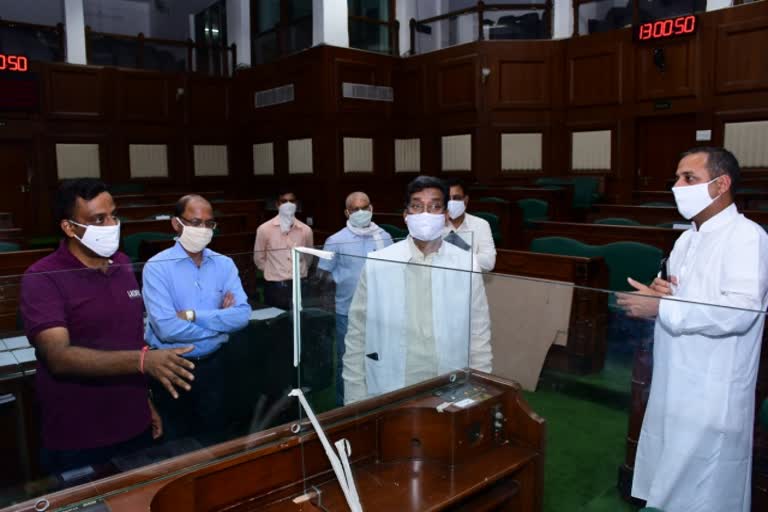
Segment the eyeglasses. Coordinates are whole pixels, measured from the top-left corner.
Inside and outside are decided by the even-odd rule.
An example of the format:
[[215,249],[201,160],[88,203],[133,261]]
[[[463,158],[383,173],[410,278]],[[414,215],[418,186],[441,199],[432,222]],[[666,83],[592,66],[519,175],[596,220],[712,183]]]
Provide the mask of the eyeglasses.
[[410,203],[407,207],[408,212],[417,214],[422,213],[426,211],[433,214],[440,214],[444,212],[444,205],[441,203],[432,203],[428,205],[421,203]]
[[192,227],[203,227],[211,229],[216,229],[217,225],[217,221],[211,220],[203,221],[199,219],[188,220],[188,219],[181,217],[178,218],[183,221],[183,224]]

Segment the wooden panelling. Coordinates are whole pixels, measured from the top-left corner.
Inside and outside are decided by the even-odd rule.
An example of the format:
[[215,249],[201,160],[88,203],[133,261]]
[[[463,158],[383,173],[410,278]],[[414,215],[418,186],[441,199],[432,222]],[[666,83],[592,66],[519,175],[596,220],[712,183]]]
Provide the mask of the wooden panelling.
[[118,94],[116,98],[118,105],[118,116],[121,120],[142,121],[168,121],[171,113],[170,102],[174,99],[171,95],[171,85],[172,76],[158,73],[120,71],[116,74]]
[[497,103],[499,107],[522,106],[548,106],[550,93],[549,72],[549,62],[543,59],[536,60],[502,60],[498,61],[499,85]]
[[475,53],[462,57],[447,59],[439,62],[437,78],[438,84],[438,106],[440,110],[473,110],[477,109],[476,100],[476,85],[479,79],[479,68],[477,63],[478,57]]
[[46,88],[48,115],[54,118],[83,118],[96,119],[103,118],[105,114],[105,87],[104,83],[105,73],[102,69],[78,66],[58,65],[52,64],[47,67]]
[[[696,39],[689,38],[670,41],[660,45],[638,45],[635,51],[637,70],[637,100],[642,101],[664,98],[668,99],[695,95]],[[663,57],[656,57],[659,63],[664,62],[662,70],[655,64],[654,52],[662,52]]]
[[393,72],[392,83],[395,100],[394,105],[394,113],[396,117],[414,117],[423,116],[425,112],[425,108],[423,90],[423,76],[424,72],[421,67],[401,66],[406,69],[397,69]]
[[569,52],[567,58],[568,102],[569,106],[586,106],[607,105],[619,103],[620,99],[620,52],[614,43],[613,48],[597,48],[590,51]]
[[716,81],[716,92],[724,93],[768,88],[768,30],[768,16],[748,21],[723,25],[718,29],[717,38]]
[[[194,124],[217,123],[227,122],[230,118],[230,100],[231,80],[224,78],[208,78],[191,76],[187,81],[186,88],[182,93],[186,96],[188,117],[189,122]],[[253,96],[250,103],[253,104]],[[173,95],[176,96],[176,90]]]

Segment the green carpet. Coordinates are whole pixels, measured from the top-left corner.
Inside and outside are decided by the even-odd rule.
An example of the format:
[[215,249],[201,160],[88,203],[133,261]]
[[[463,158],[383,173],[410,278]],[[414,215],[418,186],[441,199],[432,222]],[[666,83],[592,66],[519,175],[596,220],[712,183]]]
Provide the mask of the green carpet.
[[618,409],[549,390],[542,390],[535,392],[526,392],[525,397],[535,412],[547,420],[547,436],[544,491],[544,511],[549,512],[558,512],[573,510],[594,512],[611,511],[633,511],[638,510],[622,501],[616,489],[617,471],[624,458],[624,445],[628,420],[627,413]]

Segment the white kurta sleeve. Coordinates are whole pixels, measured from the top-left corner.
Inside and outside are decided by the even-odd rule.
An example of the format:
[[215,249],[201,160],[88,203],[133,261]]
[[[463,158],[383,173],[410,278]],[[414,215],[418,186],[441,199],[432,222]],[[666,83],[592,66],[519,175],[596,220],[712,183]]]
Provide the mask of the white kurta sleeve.
[[367,313],[367,274],[365,266],[362,272],[348,312],[348,329],[345,338],[345,353],[343,357],[343,370],[342,375],[344,383],[344,402],[348,404],[365,399],[367,395],[365,356],[366,323]]
[[490,373],[492,369],[491,329],[489,308],[483,280],[483,275],[478,271],[471,273],[472,287],[471,322],[470,359],[469,363],[471,368]]
[[477,248],[476,259],[480,269],[485,272],[489,272],[493,270],[495,266],[496,256],[496,251],[491,229],[489,223],[483,219],[478,219],[484,222],[479,222],[476,231],[472,234],[477,238],[474,242]]
[[672,300],[660,300],[658,319],[662,326],[673,335],[701,334],[710,337],[739,335],[747,332],[760,316],[756,311],[763,311],[768,282],[765,260],[768,256],[765,238],[760,236],[755,232],[735,234],[726,252],[721,269],[711,269],[722,273],[719,296],[710,301],[718,306]]

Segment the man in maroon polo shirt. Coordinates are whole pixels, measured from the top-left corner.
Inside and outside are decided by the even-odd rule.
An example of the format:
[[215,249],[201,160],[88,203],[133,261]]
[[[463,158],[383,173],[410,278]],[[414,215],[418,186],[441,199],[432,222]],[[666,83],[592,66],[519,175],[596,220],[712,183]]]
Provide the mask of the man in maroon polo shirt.
[[115,215],[115,204],[104,183],[98,180],[86,178],[64,182],[57,195],[55,207],[57,218],[65,237],[56,251],[32,265],[25,273],[22,281],[20,305],[26,333],[37,354],[36,388],[42,415],[42,464],[47,471],[59,472],[92,464],[106,463],[113,457],[140,449],[162,434],[162,425],[148,397],[148,382],[143,372],[159,380],[174,397],[179,396],[175,388],[190,389],[194,365],[181,356],[193,347],[146,351],[143,336],[143,300],[128,256],[118,252],[120,225]]

